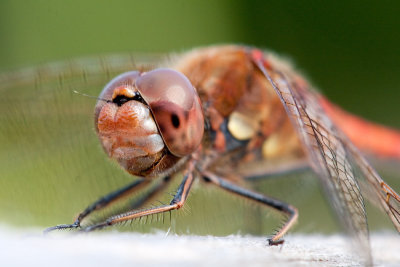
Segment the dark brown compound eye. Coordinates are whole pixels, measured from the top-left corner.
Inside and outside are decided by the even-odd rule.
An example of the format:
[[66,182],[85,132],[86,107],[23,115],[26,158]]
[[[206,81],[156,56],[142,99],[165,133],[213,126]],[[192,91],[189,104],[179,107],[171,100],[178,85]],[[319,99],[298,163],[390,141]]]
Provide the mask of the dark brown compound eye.
[[146,73],[139,77],[136,81],[136,87],[139,92],[150,108],[166,145],[172,154],[179,157],[185,156],[195,151],[201,142],[204,130],[204,119],[199,97],[196,91],[190,82],[183,74],[171,69],[157,69]]

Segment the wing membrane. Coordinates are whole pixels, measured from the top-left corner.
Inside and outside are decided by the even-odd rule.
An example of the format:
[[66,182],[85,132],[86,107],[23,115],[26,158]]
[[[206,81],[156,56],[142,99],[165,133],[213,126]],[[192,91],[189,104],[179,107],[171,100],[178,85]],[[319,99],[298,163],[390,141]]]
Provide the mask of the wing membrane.
[[334,125],[318,103],[318,95],[295,84],[291,84],[291,78],[282,73],[271,69],[267,71],[262,59],[255,58],[255,62],[271,84],[280,98],[296,129],[308,155],[311,166],[320,178],[329,200],[343,226],[359,245],[359,247],[366,257],[370,259],[370,253],[367,221],[363,197],[359,186],[355,177],[355,172],[352,166],[352,162],[360,163],[359,160],[354,160],[351,152],[346,146],[346,142],[344,138]]
[[373,167],[372,169],[370,165],[354,145],[349,142],[345,144],[351,152],[355,161],[359,167],[362,173],[365,180],[360,180],[362,186],[367,188],[367,192],[371,198],[377,198],[380,205],[379,207],[385,211],[388,215],[393,223],[396,229],[400,232],[400,198],[398,194],[387,184],[383,180]]
[[165,57],[160,54],[122,54],[118,55],[110,55],[72,59],[64,61],[49,63],[33,67],[29,67],[15,71],[0,73],[0,91],[7,90],[11,88],[27,86],[34,86],[42,88],[47,84],[51,84],[54,82],[61,83],[72,80],[87,83],[103,83],[107,82],[116,75],[122,72],[133,70],[147,70],[152,68]]

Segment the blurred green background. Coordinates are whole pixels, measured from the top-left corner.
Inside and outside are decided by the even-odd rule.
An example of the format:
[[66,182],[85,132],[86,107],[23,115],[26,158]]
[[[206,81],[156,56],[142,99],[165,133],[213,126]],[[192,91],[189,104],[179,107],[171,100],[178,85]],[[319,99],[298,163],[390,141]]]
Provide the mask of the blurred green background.
[[[1,0],[0,5],[0,70],[4,72],[54,61],[71,63],[67,73],[74,74],[74,69],[85,69],[85,63],[74,63],[73,58],[91,56],[99,58],[98,65],[107,64],[99,55],[138,52],[159,53],[180,52],[194,47],[225,43],[247,44],[273,50],[293,60],[301,71],[332,100],[348,110],[374,121],[400,128],[400,63],[400,4],[390,1],[337,1],[329,3],[325,1],[182,1],[53,1],[49,0],[21,1]],[[46,73],[58,73],[53,67],[41,67],[40,75],[29,82],[18,84],[19,79],[0,85],[0,223],[44,228],[55,224],[72,222],[73,216],[99,196],[128,183],[133,179],[107,158],[101,150],[94,132],[92,114],[95,102],[91,99],[72,94],[73,89],[96,96],[111,74],[105,67],[89,81],[81,75],[66,75],[61,79],[47,79]],[[282,220],[271,211],[231,196],[217,189],[199,184],[194,189],[184,210],[174,213],[171,221],[149,224],[136,223],[128,230],[149,231],[155,228],[166,229],[171,226],[178,233],[227,235],[233,233],[270,234]],[[331,232],[337,230],[334,219],[319,191],[316,179],[310,173],[289,175],[279,179],[257,182],[251,186],[260,191],[294,204],[300,209],[300,220],[295,230],[302,232]],[[372,229],[392,228],[387,219],[372,210],[369,218]],[[380,171],[389,183],[399,190],[400,173],[381,166]],[[168,193],[175,190],[176,184],[169,188]],[[164,194],[162,199],[168,199],[170,195]],[[11,76],[7,75],[5,80],[9,82]]]

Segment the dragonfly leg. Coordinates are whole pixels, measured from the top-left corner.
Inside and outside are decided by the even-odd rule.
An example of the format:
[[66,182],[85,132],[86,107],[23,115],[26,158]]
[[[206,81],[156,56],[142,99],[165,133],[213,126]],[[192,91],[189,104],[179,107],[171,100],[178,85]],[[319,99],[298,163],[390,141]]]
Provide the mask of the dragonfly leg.
[[[392,220],[397,230],[400,232],[400,197],[398,193],[391,188],[388,184],[383,181],[381,181],[380,185],[382,189],[385,193],[386,197],[383,201],[386,203],[387,207],[384,207],[386,211]],[[394,201],[390,201],[391,197]]]
[[253,191],[244,188],[230,182],[212,173],[206,172],[202,172],[203,177],[209,181],[228,191],[249,199],[253,200],[259,203],[264,204],[284,213],[289,216],[283,227],[268,240],[270,245],[278,245],[284,242],[282,238],[287,231],[291,228],[296,221],[298,217],[298,212],[296,208],[288,204],[283,202]]
[[387,204],[388,202],[389,204],[390,197],[391,197],[395,199],[399,202],[400,202],[400,197],[388,184],[383,181],[382,181],[380,185],[381,185],[383,192],[384,190],[387,196],[386,199]]
[[144,186],[148,184],[148,180],[142,179],[138,179],[124,187],[110,193],[100,198],[96,201],[90,205],[83,211],[80,213],[72,224],[64,224],[51,227],[44,230],[44,234],[54,230],[66,229],[79,228],[82,220],[94,211],[99,210],[105,207],[111,203],[138,190]]
[[193,182],[194,180],[193,167],[185,176],[182,182],[179,187],[177,192],[172,200],[169,205],[162,205],[146,209],[136,210],[132,210],[125,213],[120,214],[110,217],[104,221],[87,227],[80,230],[86,232],[104,228],[115,224],[155,214],[162,213],[174,210],[179,209],[183,206],[186,200]]

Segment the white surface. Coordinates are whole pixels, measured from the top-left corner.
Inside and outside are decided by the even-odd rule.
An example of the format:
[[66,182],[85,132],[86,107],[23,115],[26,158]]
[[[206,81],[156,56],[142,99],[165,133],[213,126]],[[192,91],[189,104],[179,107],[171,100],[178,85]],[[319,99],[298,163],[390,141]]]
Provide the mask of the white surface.
[[[313,235],[290,235],[286,237],[284,246],[273,247],[267,246],[266,237],[233,236],[223,237],[179,236],[162,233],[150,234],[126,233],[111,232],[103,233],[76,234],[66,231],[60,234],[43,236],[40,230],[32,230],[10,229],[0,226],[0,266],[113,266],[258,266],[357,266],[361,264],[357,257],[349,253],[345,237],[338,235],[331,236]],[[375,264],[379,266],[400,266],[400,236],[393,233],[385,234],[373,234],[371,240]]]

